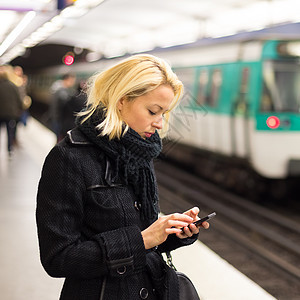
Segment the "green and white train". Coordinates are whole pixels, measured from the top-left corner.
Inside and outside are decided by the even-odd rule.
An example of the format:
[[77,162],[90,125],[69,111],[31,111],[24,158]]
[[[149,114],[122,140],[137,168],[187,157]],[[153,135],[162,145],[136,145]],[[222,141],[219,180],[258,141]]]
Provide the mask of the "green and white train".
[[184,82],[186,93],[170,128],[177,129],[170,132],[171,137],[182,143],[230,157],[237,157],[246,159],[259,174],[271,178],[284,178],[291,175],[300,175],[300,42],[293,41],[263,40],[239,42],[188,49],[162,53],[160,56],[170,61],[180,79]]
[[272,40],[261,39],[257,40],[229,42],[179,50],[160,52],[160,56],[168,60],[172,65],[179,77],[184,83],[186,92],[182,102],[175,113],[170,129],[170,139],[179,144],[168,152],[170,156],[213,180],[242,191],[261,188],[258,182],[269,182],[273,193],[280,197],[287,187],[287,179],[298,180],[300,173],[300,41]]
[[[258,188],[257,178],[274,180],[274,194],[287,178],[300,179],[300,42],[296,40],[260,39],[249,40],[219,39],[207,41],[190,46],[180,46],[149,52],[167,60],[183,82],[185,87],[185,93],[182,101],[176,110],[170,125],[167,145],[165,149],[165,156],[178,161],[184,165],[202,173],[218,182],[225,181],[227,186]],[[116,61],[112,59],[94,63],[73,65],[72,69],[62,66],[58,69],[47,70],[46,75],[57,74],[70,70],[77,73],[79,77],[85,77],[112,64]]]

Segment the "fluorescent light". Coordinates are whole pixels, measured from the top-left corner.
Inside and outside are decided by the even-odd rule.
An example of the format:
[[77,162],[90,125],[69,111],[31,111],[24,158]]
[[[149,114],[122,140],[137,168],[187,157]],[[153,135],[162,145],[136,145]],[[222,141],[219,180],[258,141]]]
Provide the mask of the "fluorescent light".
[[48,22],[44,24],[41,28],[41,30],[43,30],[45,32],[49,33],[53,33],[61,29],[64,26],[61,24],[56,24],[53,22]]
[[82,16],[88,12],[88,8],[83,8],[74,6],[70,6],[66,8],[61,12],[60,16],[64,18],[77,18]]
[[[14,30],[7,37],[0,47],[0,62],[4,63],[13,59],[24,51],[25,48],[32,47],[49,37],[50,35],[59,30],[66,25],[67,20],[77,18],[87,13],[91,9],[97,6],[105,0],[77,0],[73,5],[68,7],[61,11],[61,13],[53,18],[31,34],[30,37],[25,38],[19,45],[17,45],[8,52],[6,54],[5,52],[24,29],[31,21],[36,15],[36,13],[32,11],[28,12],[22,20]],[[49,0],[39,0],[48,3],[54,3],[57,1]],[[116,55],[121,52],[117,48],[112,51]]]
[[13,11],[1,11],[0,9],[0,18],[1,22],[0,33],[0,39],[2,40],[4,39],[7,32],[18,19],[18,13]]
[[0,47],[0,56],[5,52],[20,34],[25,28],[33,19],[36,15],[36,12],[32,11],[29,11],[24,17],[11,33],[9,34],[3,42]]
[[0,3],[0,9],[7,10],[24,11],[22,12],[29,11],[43,11],[43,12],[56,9],[57,4],[57,0],[1,0]]
[[77,7],[85,8],[89,8],[89,9],[97,6],[105,0],[77,0],[73,5]]
[[26,48],[32,47],[36,45],[36,41],[35,43],[31,38],[27,38],[23,40],[21,44],[22,45]]
[[97,52],[89,52],[86,56],[86,60],[89,62],[93,62],[99,60],[101,58],[102,58],[103,55],[101,53]]

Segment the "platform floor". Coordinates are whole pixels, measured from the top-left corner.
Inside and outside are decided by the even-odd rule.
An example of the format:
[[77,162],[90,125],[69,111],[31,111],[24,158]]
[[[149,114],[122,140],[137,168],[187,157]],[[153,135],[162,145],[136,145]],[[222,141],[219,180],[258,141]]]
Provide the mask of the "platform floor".
[[[45,272],[40,264],[35,219],[36,192],[42,165],[45,157],[55,143],[55,136],[48,130],[32,118],[30,118],[26,127],[22,126],[18,128],[19,147],[15,149],[12,158],[8,157],[6,149],[6,133],[2,127],[0,138],[0,248],[0,300],[58,300],[63,280],[49,277]],[[194,245],[173,251],[173,261],[177,269],[189,275],[196,287],[202,300],[268,300],[275,299],[260,287],[221,258],[199,241]]]

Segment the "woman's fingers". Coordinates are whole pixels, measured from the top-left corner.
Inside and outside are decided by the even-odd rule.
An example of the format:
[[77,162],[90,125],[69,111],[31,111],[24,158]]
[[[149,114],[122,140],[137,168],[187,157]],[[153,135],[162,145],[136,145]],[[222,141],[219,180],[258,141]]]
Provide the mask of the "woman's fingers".
[[184,213],[183,214],[179,213],[175,213],[173,214],[165,216],[170,220],[179,220],[189,222],[189,223],[193,221],[193,217],[190,216]]
[[146,249],[148,249],[158,245],[164,242],[167,238],[169,234],[177,234],[181,232],[181,228],[189,225],[194,220],[190,216],[177,213],[161,217],[152,224],[141,233],[143,237]]
[[204,229],[208,229],[210,225],[209,224],[208,222],[204,221],[201,225]]
[[167,226],[167,227],[171,228],[169,227],[178,227],[180,228],[188,226],[191,223],[189,222],[178,220],[169,220]]
[[[200,218],[198,216],[199,211],[199,207],[195,207],[182,214],[178,213],[171,214],[161,217],[146,229],[142,233],[146,249],[148,249],[158,245],[164,242],[167,238],[169,234],[176,234],[177,237],[183,239],[194,235],[199,233],[199,228],[192,223]],[[208,230],[209,226],[209,222],[203,222],[201,226],[202,227]]]
[[197,207],[195,207],[190,210],[191,212],[191,217],[193,217],[195,219],[198,215],[200,211],[201,210]]
[[193,221],[196,221],[198,219],[198,215],[200,211],[201,210],[197,207],[194,207],[189,210],[183,213],[187,215],[188,215],[193,218]]
[[199,232],[199,228],[193,224],[191,224],[188,226],[183,228],[179,234],[177,236],[180,238],[185,238],[193,236],[194,234],[198,234]]

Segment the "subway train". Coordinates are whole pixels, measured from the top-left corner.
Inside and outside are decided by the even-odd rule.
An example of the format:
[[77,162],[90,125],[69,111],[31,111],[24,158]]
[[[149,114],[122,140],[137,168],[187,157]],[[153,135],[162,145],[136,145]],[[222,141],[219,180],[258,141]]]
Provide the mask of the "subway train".
[[[290,185],[299,182],[300,167],[300,41],[274,40],[254,40],[202,47],[198,49],[191,49],[181,56],[180,61],[174,69],[182,80],[186,88],[186,92],[180,105],[175,112],[170,130],[170,139],[176,147],[170,149],[167,156],[173,157],[195,171],[218,183],[254,198],[259,198],[266,194],[270,195],[274,198],[284,198],[290,189]],[[170,54],[165,58],[171,58]]]
[[[163,152],[165,158],[178,163],[190,170],[228,188],[232,188],[237,192],[258,199],[264,196],[266,192],[280,199],[285,196],[290,183],[295,184],[300,183],[300,41],[296,40],[260,38],[242,39],[226,38],[202,41],[189,46],[185,45],[155,50],[148,52],[167,60],[184,84],[185,90],[182,100],[173,114]],[[50,85],[59,74],[69,71],[76,72],[78,78],[86,78],[116,62],[123,57],[115,59],[106,59],[98,62],[77,64],[70,68],[63,66],[51,68],[30,77],[30,88],[33,99],[47,103]]]

